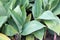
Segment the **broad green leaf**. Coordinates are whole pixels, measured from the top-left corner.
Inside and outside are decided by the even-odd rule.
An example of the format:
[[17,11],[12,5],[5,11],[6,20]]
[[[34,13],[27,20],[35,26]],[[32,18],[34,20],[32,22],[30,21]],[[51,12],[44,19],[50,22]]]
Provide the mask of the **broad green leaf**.
[[1,33],[0,34],[0,40],[12,40],[9,38],[5,35]]
[[39,39],[39,40],[43,40],[44,32],[44,28],[42,29],[37,31],[33,33],[35,37]]
[[37,18],[38,19],[48,20],[52,20],[56,19],[54,14],[50,11],[48,10],[49,11],[45,11],[42,15]]
[[29,0],[20,0],[20,5],[25,7],[26,8],[29,4]]
[[3,33],[7,35],[8,36],[12,36],[17,34],[18,33],[17,30],[14,29],[13,26],[6,24],[5,23],[5,27],[3,29]]
[[28,35],[27,37],[26,35],[26,40],[34,40],[34,36],[32,35]]
[[20,33],[21,33],[22,29],[22,26],[23,22],[21,18],[20,14],[17,13],[13,11],[10,12],[12,13],[10,13],[17,26]]
[[0,16],[0,28],[1,28],[3,24],[7,21],[7,16]]
[[0,16],[7,16],[10,15],[6,12],[8,12],[4,7],[1,1],[0,2]]
[[59,3],[55,9],[54,8],[53,12],[55,15],[59,15],[60,13],[60,1]]
[[33,6],[32,11],[34,19],[35,19],[41,15],[42,11],[42,0],[35,0],[35,4]]
[[55,32],[59,35],[60,31],[59,32],[60,28],[60,20],[57,16],[56,19],[56,20],[44,21],[46,25],[47,25],[49,29]]
[[58,6],[59,0],[49,0],[49,9],[52,10],[55,8],[56,8],[57,4]]
[[21,34],[24,35],[28,35],[34,32],[43,28],[44,27],[46,27],[44,25],[39,22],[35,20],[30,22],[29,22],[24,25],[23,30]]

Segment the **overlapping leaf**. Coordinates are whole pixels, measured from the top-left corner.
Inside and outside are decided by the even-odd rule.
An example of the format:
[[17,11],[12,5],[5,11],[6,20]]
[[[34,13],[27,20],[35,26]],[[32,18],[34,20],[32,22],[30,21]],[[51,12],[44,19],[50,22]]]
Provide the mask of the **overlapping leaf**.
[[3,29],[3,33],[7,35],[8,36],[12,36],[17,34],[18,33],[17,30],[15,30],[13,26],[6,24],[5,23],[5,27]]
[[59,35],[60,31],[59,32],[60,28],[60,20],[57,16],[56,19],[57,20],[45,21],[45,22],[49,29],[55,32]]
[[20,33],[22,30],[21,31],[22,27],[23,21],[22,22],[20,14],[17,13],[13,11],[12,10],[11,15],[16,24]]
[[49,0],[49,9],[54,10],[52,9],[56,8],[57,4],[58,6],[59,0]]
[[34,21],[29,22],[25,24],[23,28],[22,35],[27,35],[32,33],[43,28],[44,27],[46,27],[44,25],[39,22],[34,20]]
[[43,40],[44,32],[45,31],[43,27],[42,29],[37,31],[33,33],[35,37],[39,39],[39,40]]
[[48,10],[49,11],[45,11],[42,15],[37,18],[38,19],[48,20],[52,20],[57,19],[54,17],[56,17],[52,12]]

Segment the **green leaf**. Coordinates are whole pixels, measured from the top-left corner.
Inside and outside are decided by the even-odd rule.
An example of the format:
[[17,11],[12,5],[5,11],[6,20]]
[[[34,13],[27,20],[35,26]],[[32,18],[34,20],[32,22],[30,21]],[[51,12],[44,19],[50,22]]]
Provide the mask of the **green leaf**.
[[48,20],[52,20],[56,19],[54,14],[50,11],[48,10],[49,11],[45,11],[42,15],[37,18],[38,19]]
[[20,34],[22,30],[22,26],[23,22],[21,18],[20,14],[16,13],[16,12],[11,10],[11,13],[10,13],[17,26]]
[[8,16],[9,15],[8,12],[3,5],[1,1],[0,2],[0,16]]
[[0,28],[1,28],[3,24],[7,21],[7,16],[0,16]]
[[20,17],[23,22],[25,22],[26,18],[26,12],[25,7],[21,7],[21,9],[19,5],[17,5],[17,7],[13,10],[17,13],[20,14]]
[[18,4],[14,10],[16,13],[20,14],[21,17],[22,15],[22,13],[19,5]]
[[34,40],[34,36],[32,35],[28,35],[27,37],[26,35],[26,40]]
[[1,33],[0,34],[0,40],[12,40],[9,38],[5,35]]
[[39,39],[39,40],[43,40],[44,32],[44,28],[42,29],[37,31],[33,33],[35,37]]
[[25,22],[26,18],[26,11],[25,7],[21,7],[22,17],[23,22]]
[[42,11],[42,0],[35,0],[35,4],[33,6],[32,11],[34,19],[35,19],[41,15]]
[[26,8],[29,4],[29,0],[20,0],[20,5],[25,7]]
[[24,35],[28,35],[34,32],[43,28],[44,27],[46,27],[44,25],[39,22],[35,20],[30,22],[29,22],[24,25],[23,30],[21,34]]
[[56,8],[57,4],[58,6],[59,0],[49,0],[49,9],[52,10],[55,8]]
[[8,36],[12,36],[17,34],[18,33],[13,27],[13,26],[6,24],[5,23],[5,27],[3,29],[3,33],[7,35]]
[[47,25],[49,29],[55,32],[59,35],[60,31],[59,32],[60,28],[60,20],[57,16],[56,19],[56,20],[44,21],[46,25]]
[[60,1],[59,3],[55,9],[54,8],[53,12],[55,15],[59,15],[60,13]]

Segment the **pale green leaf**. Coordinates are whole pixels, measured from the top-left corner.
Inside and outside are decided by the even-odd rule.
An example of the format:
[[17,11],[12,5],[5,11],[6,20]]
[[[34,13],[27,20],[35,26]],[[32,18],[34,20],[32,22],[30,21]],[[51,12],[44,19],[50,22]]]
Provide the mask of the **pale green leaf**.
[[24,25],[23,30],[21,34],[24,35],[28,35],[34,32],[43,28],[44,27],[46,27],[44,25],[39,22],[35,20],[30,22],[29,22]]
[[56,19],[56,20],[44,21],[46,25],[47,25],[49,29],[55,32],[59,35],[60,31],[59,32],[60,28],[60,20],[57,16]]
[[32,10],[33,16],[35,19],[41,15],[42,11],[42,0],[35,0],[35,4],[33,6]]
[[13,11],[10,12],[12,13],[10,13],[17,26],[20,33],[21,33],[22,29],[22,26],[23,22],[21,18],[20,14],[17,13]]
[[48,10],[49,11],[45,11],[42,15],[37,18],[38,19],[48,20],[52,20],[56,19],[54,14],[50,11]]

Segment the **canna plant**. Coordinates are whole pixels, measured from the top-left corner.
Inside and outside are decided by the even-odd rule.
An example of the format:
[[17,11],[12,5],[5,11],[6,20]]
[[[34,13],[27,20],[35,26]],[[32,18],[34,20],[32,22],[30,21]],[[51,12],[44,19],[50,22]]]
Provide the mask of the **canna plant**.
[[27,38],[23,40],[27,40],[34,40],[35,38],[35,37],[40,40],[44,40],[43,39],[45,40],[47,33],[46,34],[47,30],[53,35],[54,35],[54,40],[55,40],[55,35],[58,35],[59,37],[60,29],[60,19],[58,15],[60,15],[60,11],[59,13],[60,9],[60,0],[0,0],[0,40],[5,40],[3,39],[8,40],[22,40],[21,38],[25,38],[21,36],[25,36]]

